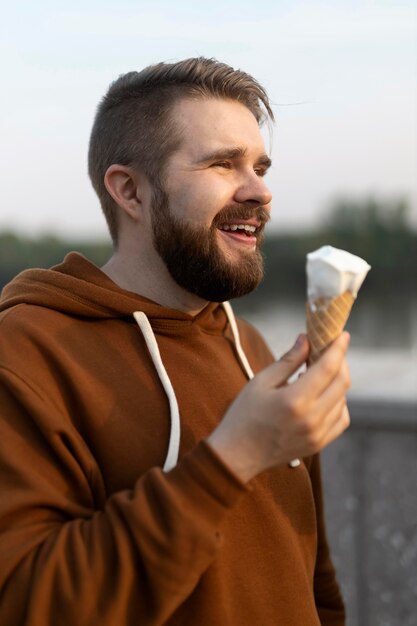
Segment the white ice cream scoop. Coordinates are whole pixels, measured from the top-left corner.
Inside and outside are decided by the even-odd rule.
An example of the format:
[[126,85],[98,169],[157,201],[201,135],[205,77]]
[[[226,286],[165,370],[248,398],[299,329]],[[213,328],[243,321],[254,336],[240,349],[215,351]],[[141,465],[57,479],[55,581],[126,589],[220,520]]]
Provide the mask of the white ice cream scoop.
[[352,293],[353,297],[355,298],[370,268],[369,264],[361,258],[343,250],[326,245],[313,252],[307,254],[307,293],[310,304],[319,298],[334,298],[348,291]]

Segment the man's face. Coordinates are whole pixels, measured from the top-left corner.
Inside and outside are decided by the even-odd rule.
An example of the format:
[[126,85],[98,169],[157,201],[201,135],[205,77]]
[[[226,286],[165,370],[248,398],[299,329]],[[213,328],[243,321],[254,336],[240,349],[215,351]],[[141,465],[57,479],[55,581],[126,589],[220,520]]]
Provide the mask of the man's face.
[[270,164],[255,117],[246,107],[235,101],[214,99],[183,100],[174,107],[174,118],[183,134],[182,146],[169,159],[166,167],[163,185],[155,189],[152,218],[154,245],[177,284],[189,292],[209,301],[223,301],[250,293],[263,278],[263,260],[259,249],[265,224],[269,218],[271,195],[262,179]]

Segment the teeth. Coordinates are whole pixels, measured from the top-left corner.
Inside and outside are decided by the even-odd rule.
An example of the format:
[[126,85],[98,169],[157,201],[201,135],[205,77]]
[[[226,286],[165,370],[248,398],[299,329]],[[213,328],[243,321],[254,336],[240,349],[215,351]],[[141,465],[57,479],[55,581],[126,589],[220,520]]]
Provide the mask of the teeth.
[[253,233],[256,231],[256,227],[252,225],[244,224],[223,224],[220,229],[228,231],[229,230],[233,231],[240,230],[244,230],[247,232]]

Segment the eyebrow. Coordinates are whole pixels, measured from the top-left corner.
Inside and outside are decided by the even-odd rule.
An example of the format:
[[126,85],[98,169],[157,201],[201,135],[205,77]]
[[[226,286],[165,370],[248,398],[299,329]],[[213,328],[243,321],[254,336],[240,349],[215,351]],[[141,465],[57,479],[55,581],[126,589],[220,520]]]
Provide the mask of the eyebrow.
[[[229,148],[216,150],[206,155],[197,161],[201,164],[219,160],[231,160],[244,157],[247,153],[247,149],[239,147]],[[256,165],[261,165],[268,169],[272,164],[271,160],[266,154],[262,154],[256,161]]]

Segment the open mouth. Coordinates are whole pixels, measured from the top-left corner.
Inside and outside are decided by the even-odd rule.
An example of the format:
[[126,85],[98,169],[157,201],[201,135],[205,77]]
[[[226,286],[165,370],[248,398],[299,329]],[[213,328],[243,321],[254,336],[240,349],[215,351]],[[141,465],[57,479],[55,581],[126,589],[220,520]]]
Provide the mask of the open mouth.
[[218,229],[227,240],[236,244],[244,246],[249,246],[251,249],[256,247],[257,243],[258,235],[262,228],[253,224],[243,223],[223,223],[218,225]]
[[254,235],[258,229],[256,226],[247,224],[220,224],[219,229],[227,232],[228,231],[236,233],[238,230],[238,234],[242,234],[250,237]]

